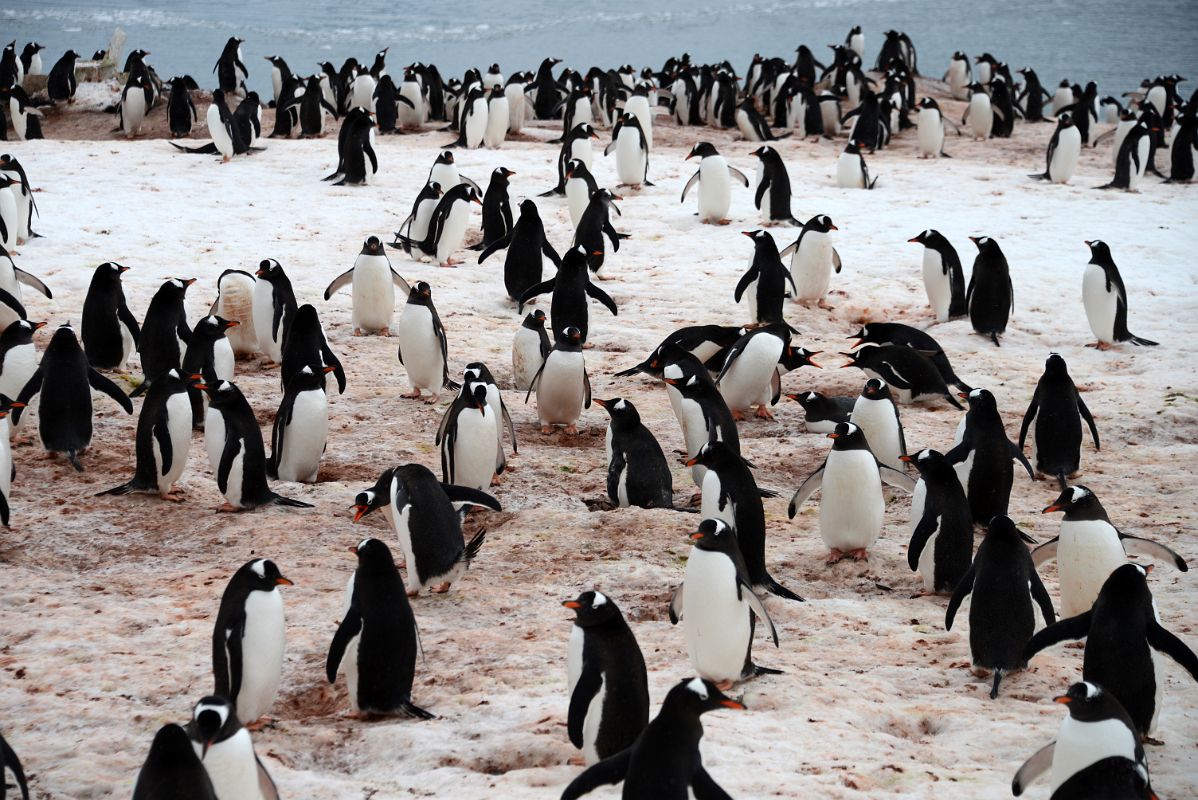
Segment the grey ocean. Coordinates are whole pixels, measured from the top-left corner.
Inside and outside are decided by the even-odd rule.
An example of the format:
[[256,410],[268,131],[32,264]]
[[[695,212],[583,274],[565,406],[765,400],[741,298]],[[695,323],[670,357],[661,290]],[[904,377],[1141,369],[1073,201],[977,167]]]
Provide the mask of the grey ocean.
[[0,8],[0,39],[35,40],[48,46],[46,69],[68,46],[87,56],[105,46],[116,26],[128,34],[126,50],[139,47],[153,52],[150,60],[164,78],[189,72],[204,87],[213,87],[212,68],[224,42],[232,34],[247,39],[243,49],[253,88],[269,93],[269,70],[263,55],[281,54],[298,74],[310,74],[318,61],[368,58],[387,45],[392,69],[414,61],[435,62],[447,77],[497,61],[508,75],[513,69],[534,69],[542,57],[553,54],[572,66],[659,65],[668,57],[688,50],[697,61],[729,60],[742,71],[755,51],[789,58],[798,44],[808,44],[820,57],[855,24],[865,29],[867,66],[871,66],[886,29],[908,31],[917,46],[922,74],[940,78],[953,51],[961,48],[972,56],[987,50],[1016,69],[1031,65],[1047,88],[1066,78],[1076,82],[1097,81],[1101,96],[1134,89],[1142,78],[1175,71],[1192,80],[1180,88],[1186,97],[1198,86],[1198,0],[817,0],[765,0],[721,3],[710,0],[608,0],[598,3],[564,0],[466,0],[418,3],[365,0],[331,4],[294,0],[219,0],[203,3],[122,0],[93,3],[41,0]]

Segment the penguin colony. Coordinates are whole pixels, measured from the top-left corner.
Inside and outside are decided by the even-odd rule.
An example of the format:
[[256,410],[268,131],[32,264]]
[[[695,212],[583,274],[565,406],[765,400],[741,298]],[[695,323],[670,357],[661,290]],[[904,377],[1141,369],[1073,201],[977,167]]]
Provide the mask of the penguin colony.
[[[592,403],[605,410],[606,509],[641,507],[698,513],[673,525],[691,548],[662,614],[681,627],[690,664],[652,715],[646,660],[619,603],[619,587],[589,588],[560,604],[575,615],[568,639],[565,734],[586,766],[560,792],[567,799],[622,781],[624,798],[728,797],[700,758],[701,714],[747,707],[726,693],[747,682],[762,696],[784,690],[780,670],[755,663],[752,648],[794,647],[795,629],[774,621],[802,599],[767,546],[767,503],[780,493],[757,483],[739,439],[785,397],[802,407],[806,431],[829,439],[821,466],[796,478],[788,516],[818,504],[804,526],[824,540],[828,564],[866,562],[882,533],[892,489],[911,494],[907,561],[928,595],[947,596],[944,627],[968,625],[969,662],[996,699],[1005,681],[1056,642],[1087,638],[1080,682],[1060,677],[1061,733],[1014,772],[1014,796],[1047,771],[1053,798],[1154,798],[1148,756],[1164,695],[1164,655],[1198,681],[1198,656],[1157,618],[1146,559],[1185,573],[1187,560],[1163,543],[1124,532],[1099,500],[1102,476],[1076,481],[1098,457],[1102,398],[1084,399],[1060,354],[1050,353],[1013,442],[991,389],[964,383],[935,339],[924,330],[885,320],[860,326],[847,364],[865,374],[858,398],[782,390],[788,372],[821,368],[791,322],[806,313],[835,313],[827,299],[843,268],[831,217],[796,218],[791,184],[777,145],[759,144],[753,181],[704,140],[686,156],[699,162],[679,196],[696,195],[698,223],[728,224],[731,192],[748,187],[762,216],[747,270],[731,294],[748,307],[741,325],[696,324],[678,329],[641,361],[603,384],[640,373],[664,388],[681,429],[696,496],[675,485],[669,457],[628,399],[594,397],[586,360],[592,299],[618,317],[619,301],[597,284],[615,253],[641,243],[619,229],[623,196],[596,183],[593,141],[607,128],[621,192],[651,187],[654,126],[734,128],[747,143],[848,135],[834,174],[840,188],[875,189],[865,158],[914,126],[921,158],[945,156],[947,121],[933,96],[916,99],[917,53],[908,35],[889,30],[872,71],[864,68],[864,35],[858,26],[824,65],[803,45],[792,62],[755,55],[748,72],[671,57],[661,69],[561,70],[555,58],[505,79],[498,65],[445,81],[433,65],[411,64],[392,77],[386,51],[304,78],[271,55],[271,100],[249,91],[238,37],[229,39],[214,69],[218,84],[205,115],[212,144],[177,149],[228,160],[262,150],[262,138],[324,136],[338,121],[336,184],[368,184],[380,168],[375,135],[443,128],[452,134],[391,243],[373,234],[322,298],[350,289],[353,335],[393,336],[412,400],[452,396],[434,437],[442,476],[417,463],[393,465],[346,503],[356,524],[378,510],[377,534],[346,543],[356,562],[324,660],[324,680],[343,683],[354,717],[435,720],[438,686],[417,679],[438,657],[422,651],[418,618],[455,587],[468,596],[472,561],[486,562],[487,516],[500,511],[509,456],[535,471],[537,442],[519,444],[510,403],[531,403],[543,442],[571,438]],[[140,323],[122,288],[138,272],[113,261],[96,266],[75,327],[63,319],[40,355],[24,300],[54,296],[46,284],[16,265],[17,248],[36,248],[34,188],[16,155],[0,155],[0,300],[5,317],[0,349],[0,502],[3,525],[29,519],[38,488],[21,484],[11,445],[42,449],[83,473],[93,432],[93,390],[136,417],[134,476],[100,495],[146,494],[195,506],[176,483],[187,471],[193,436],[200,436],[227,513],[277,506],[300,526],[334,527],[336,518],[313,523],[324,455],[337,436],[330,399],[347,391],[346,371],[320,318],[336,309],[299,301],[280,260],[222,273],[206,315],[189,320],[185,300],[194,278],[163,281]],[[219,602],[211,642],[213,692],[194,701],[183,723],[143,730],[147,756],[132,784],[134,799],[287,797],[251,740],[278,707],[287,648],[282,588],[294,585],[275,560],[257,555],[232,572]],[[1138,192],[1159,151],[1170,151],[1170,181],[1191,181],[1198,142],[1198,95],[1183,101],[1175,74],[1146,81],[1127,105],[1068,82],[1051,95],[1028,68],[1018,83],[1001,60],[956,53],[944,76],[945,96],[969,102],[962,123],[976,138],[1009,137],[1015,122],[1056,121],[1039,179],[1065,184],[1075,176],[1081,148],[1113,135],[1113,178],[1101,187]],[[476,262],[503,258],[503,291],[513,304],[511,374],[451,351],[430,280],[406,280],[387,253],[454,268],[467,238],[474,203],[483,210]],[[980,235],[968,283],[953,243],[931,228],[917,234],[931,323],[968,317],[974,332],[999,347],[1013,307],[1015,289],[1000,242]],[[497,166],[485,189],[458,171],[452,148],[497,148],[535,121],[562,122],[556,185],[540,196],[566,199],[575,238],[554,244],[535,200],[510,201],[511,170]],[[1082,302],[1099,350],[1157,345],[1128,331],[1128,293],[1114,258],[1121,243],[1085,241]],[[137,137],[147,116],[165,104],[173,137],[188,137],[199,120],[190,75],[163,82],[139,49],[125,61],[126,83],[114,111],[123,135]],[[76,52],[69,51],[50,70],[45,98],[24,93],[24,77],[42,72],[39,44],[0,56],[0,94],[17,140],[40,138],[42,107],[74,100]],[[1043,514],[1064,513],[1058,535],[1038,542],[1017,525],[1031,509],[1011,507],[1012,487],[1025,476],[1059,485]],[[950,447],[910,449],[902,421],[931,405],[966,410]],[[257,358],[280,374],[276,397],[246,396],[237,385],[238,361]],[[0,764],[25,799],[31,792],[17,752],[0,737]],[[1055,560],[1059,582],[1059,615],[1037,570]],[[255,405],[275,403],[269,454]],[[274,133],[262,131],[262,107],[275,108]],[[789,244],[763,228],[795,227]],[[1119,125],[1095,136],[1110,114]],[[5,723],[21,728],[19,709]]]

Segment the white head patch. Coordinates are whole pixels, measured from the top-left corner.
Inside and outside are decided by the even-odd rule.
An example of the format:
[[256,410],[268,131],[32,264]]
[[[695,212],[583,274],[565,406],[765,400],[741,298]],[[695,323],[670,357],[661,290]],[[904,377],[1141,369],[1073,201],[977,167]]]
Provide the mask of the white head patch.
[[229,705],[222,703],[218,704],[212,703],[200,703],[195,708],[193,712],[193,719],[198,719],[201,714],[206,711],[212,711],[218,714],[220,718],[222,728],[227,720],[229,712]]
[[360,551],[370,540],[370,538],[367,538],[360,541],[356,549]]
[[978,244],[985,244],[989,242],[990,241],[989,237],[980,237],[978,241]]
[[607,597],[599,591],[595,591],[593,600],[592,601],[592,607],[597,608],[605,605],[608,601]]
[[1072,495],[1072,502],[1077,502],[1084,497],[1089,494],[1088,490],[1083,487],[1075,486],[1071,487]]
[[615,403],[613,407],[618,410],[622,411],[626,409],[628,405],[626,401],[621,398]]
[[980,388],[972,389],[969,396],[975,398],[980,396],[984,390]]
[[182,280],[176,279],[172,279],[171,283],[176,287],[181,289],[184,288],[184,284]]
[[670,364],[663,371],[664,377],[674,380],[676,380],[684,376],[680,367],[675,364]]
[[804,395],[807,400],[810,401],[814,400],[816,397],[816,393],[814,392],[809,392]]
[[218,391],[223,392],[231,391],[233,388],[233,384],[227,381],[222,381],[218,387]]
[[304,374],[310,375],[314,374],[310,366],[306,365],[302,368],[301,372]]
[[852,423],[845,423],[847,430],[847,435],[851,435],[855,433],[859,430],[859,426]]
[[265,578],[265,571],[264,566],[266,562],[266,559],[258,559],[251,563],[251,570],[261,578]]
[[1085,680],[1083,683],[1086,689],[1086,695],[1087,699],[1092,699],[1102,694],[1102,689],[1096,685]]
[[686,684],[686,688],[697,695],[700,699],[705,700],[709,699],[709,694],[707,690],[706,685],[701,678],[696,677]]

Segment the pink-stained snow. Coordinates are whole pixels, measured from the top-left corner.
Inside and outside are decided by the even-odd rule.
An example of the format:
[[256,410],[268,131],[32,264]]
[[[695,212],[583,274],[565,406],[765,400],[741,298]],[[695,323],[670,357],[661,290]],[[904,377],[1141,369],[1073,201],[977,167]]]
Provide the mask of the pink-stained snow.
[[[489,530],[481,555],[450,593],[413,600],[424,648],[412,697],[438,720],[363,722],[351,718],[343,681],[329,687],[323,667],[354,561],[345,549],[370,534],[398,547],[378,513],[353,526],[352,498],[388,466],[416,460],[440,472],[433,437],[449,393],[433,408],[398,396],[408,388],[393,338],[352,338],[349,291],[323,301],[325,285],[350,266],[367,235],[392,238],[448,133],[378,138],[381,171],[371,187],[333,187],[318,180],[335,167],[335,140],[265,141],[266,151],[231,162],[178,153],[160,139],[8,143],[38,189],[40,238],[21,247],[15,261],[54,289],[54,301],[24,291],[30,319],[50,321],[38,344],[69,318],[76,326],[92,270],[105,260],[126,264],[125,290],[139,319],[163,279],[196,277],[187,300],[191,319],[208,310],[220,272],[277,257],[291,277],[300,303],[313,302],[349,375],[347,394],[331,397],[329,444],[317,486],[277,485],[317,508],[225,515],[197,433],[177,504],[146,496],[93,498],[132,474],[134,419],[97,394],[97,433],[81,475],[29,443],[16,448],[12,527],[0,534],[0,726],[23,760],[37,798],[127,797],[157,727],[186,720],[195,701],[212,689],[209,636],[228,576],[252,556],[272,557],[296,586],[283,588],[288,624],[287,656],[274,725],[254,734],[256,748],[286,798],[554,798],[580,770],[566,733],[566,649],[571,615],[559,603],[593,587],[619,603],[640,642],[649,670],[653,714],[669,686],[691,674],[682,629],[667,621],[669,592],[681,579],[696,517],[662,510],[589,510],[605,495],[604,410],[584,411],[579,437],[539,434],[533,407],[511,388],[510,341],[522,318],[502,291],[503,254],[448,270],[389,252],[402,276],[429,282],[448,336],[451,374],[480,359],[497,375],[516,425],[521,448],[495,492],[505,510],[473,516],[467,531]],[[1016,309],[1000,349],[973,333],[966,319],[930,328],[964,381],[993,391],[1013,439],[1049,351],[1061,352],[1097,421],[1104,449],[1085,439],[1081,475],[1124,531],[1166,542],[1193,563],[1198,559],[1198,384],[1191,350],[1198,331],[1195,188],[1146,180],[1139,195],[1094,190],[1111,176],[1109,145],[1086,151],[1071,186],[1034,182],[1052,125],[1020,125],[1013,140],[978,143],[949,134],[950,159],[918,160],[912,132],[867,160],[879,186],[871,192],[834,187],[838,142],[775,142],[791,172],[796,217],[830,214],[845,270],[832,278],[831,311],[787,305],[787,317],[824,368],[787,374],[783,389],[856,395],[865,378],[837,356],[863,321],[930,322],[914,234],[936,227],[955,244],[968,271],[975,253],[969,234],[998,239],[1011,264]],[[781,492],[766,503],[768,569],[809,602],[765,601],[779,628],[779,650],[758,637],[754,660],[786,672],[742,685],[747,711],[704,716],[703,763],[718,782],[737,798],[1001,798],[1022,761],[1054,737],[1063,711],[1050,699],[1080,677],[1082,650],[1055,646],[1005,681],[997,701],[969,670],[967,605],[952,632],[944,632],[945,597],[913,598],[921,583],[907,568],[908,499],[890,492],[883,534],[865,563],[824,567],[816,500],[787,521],[788,496],[823,459],[830,441],[803,431],[801,408],[784,400],[773,420],[741,423],[742,445],[761,485]],[[730,227],[701,225],[678,195],[697,164],[683,160],[696,140],[710,139],[734,166],[751,175],[756,144],[707,128],[680,129],[659,116],[648,188],[624,193],[615,227],[631,234],[604,268],[619,317],[592,303],[588,366],[595,397],[632,399],[672,459],[684,443],[662,387],[645,377],[613,378],[678,326],[749,321],[731,297],[753,247],[738,231],[761,227],[748,190],[734,185]],[[1165,704],[1148,762],[1162,798],[1198,796],[1198,684],[1167,660]],[[1080,296],[1088,238],[1108,241],[1128,287],[1131,331],[1162,346],[1094,351]],[[554,185],[557,125],[538,124],[500,150],[456,151],[460,170],[485,186],[494,167],[512,168],[512,206]],[[1195,577],[1160,564],[1149,578],[1164,626],[1198,649]],[[902,408],[909,448],[949,448],[960,413],[941,402]],[[1040,541],[1055,535],[1060,516],[1039,514],[1058,492],[1018,472],[1010,515]],[[237,378],[266,434],[280,398],[277,372],[239,361]],[[536,199],[550,239],[561,252],[572,238],[564,198]],[[601,186],[615,184],[615,160],[597,154],[594,171]],[[696,491],[678,456],[674,473],[679,501]],[[799,230],[772,228],[781,247]],[[1055,599],[1055,568],[1041,572]],[[1026,796],[1048,798],[1043,782]]]

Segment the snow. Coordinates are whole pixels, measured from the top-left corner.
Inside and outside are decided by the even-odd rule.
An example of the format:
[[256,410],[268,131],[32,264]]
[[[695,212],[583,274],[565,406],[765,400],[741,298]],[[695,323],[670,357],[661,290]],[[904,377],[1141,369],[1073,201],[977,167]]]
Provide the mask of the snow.
[[[134,420],[97,395],[97,432],[81,475],[32,444],[16,447],[12,528],[0,535],[0,596],[5,632],[0,659],[4,735],[22,758],[37,797],[127,797],[155,731],[167,721],[186,721],[193,703],[211,690],[209,636],[226,580],[248,558],[272,557],[286,576],[287,654],[274,723],[253,738],[283,797],[552,798],[579,772],[565,731],[568,613],[559,604],[588,588],[601,589],[624,610],[646,656],[654,712],[670,686],[691,674],[682,630],[667,622],[669,590],[681,581],[695,516],[635,509],[589,511],[588,503],[605,497],[604,411],[584,411],[579,437],[538,433],[534,408],[511,388],[510,346],[522,317],[504,296],[501,257],[448,270],[388,253],[408,281],[428,280],[448,336],[451,375],[483,359],[503,386],[522,444],[496,493],[505,511],[477,514],[467,530],[489,529],[481,555],[450,593],[413,600],[424,648],[412,700],[440,718],[364,723],[351,718],[344,686],[325,683],[324,658],[341,614],[344,582],[355,564],[344,549],[371,534],[398,548],[380,513],[352,526],[352,497],[392,464],[417,460],[440,472],[433,437],[449,393],[433,408],[398,397],[407,385],[391,339],[352,337],[349,292],[321,300],[326,284],[352,265],[364,238],[397,230],[448,133],[379,137],[380,176],[371,188],[333,187],[318,180],[335,165],[335,134],[318,141],[265,141],[267,151],[229,163],[177,153],[163,141],[111,139],[107,116],[92,124],[92,141],[9,142],[38,191],[40,238],[19,248],[18,265],[46,280],[54,301],[24,292],[31,319],[48,319],[39,346],[68,318],[76,324],[93,268],[104,260],[123,263],[129,304],[140,318],[162,280],[197,277],[187,300],[192,321],[209,307],[220,271],[279,258],[303,302],[314,303],[349,376],[346,395],[331,397],[329,445],[318,484],[279,487],[317,508],[226,515],[196,434],[178,506],[148,496],[94,498],[132,473]],[[1035,182],[1052,125],[1020,125],[1013,140],[978,143],[948,134],[949,159],[917,160],[914,131],[868,160],[876,191],[836,189],[833,169],[844,142],[775,142],[791,172],[796,217],[830,214],[845,271],[832,277],[831,311],[787,305],[788,318],[827,369],[794,371],[783,379],[784,390],[856,395],[865,379],[836,356],[864,320],[930,324],[914,234],[932,226],[952,240],[968,269],[975,253],[969,234],[997,238],[1011,264],[1017,307],[1000,349],[972,333],[966,319],[931,327],[964,381],[994,391],[1012,439],[1050,350],[1062,353],[1098,422],[1104,450],[1085,440],[1080,482],[1093,488],[1121,529],[1166,543],[1192,562],[1198,559],[1197,384],[1189,345],[1198,334],[1193,187],[1146,181],[1141,194],[1095,191],[1110,175],[1108,147],[1085,151],[1078,173],[1067,187]],[[756,661],[786,672],[743,685],[746,712],[718,711],[705,716],[704,766],[735,797],[1001,798],[1022,761],[1054,737],[1063,711],[1050,700],[1080,676],[1082,650],[1053,647],[987,699],[988,681],[969,674],[967,609],[951,634],[942,630],[946,597],[911,597],[923,587],[906,565],[907,498],[889,491],[884,530],[867,563],[823,567],[817,502],[786,520],[788,494],[823,460],[830,442],[802,431],[800,407],[784,401],[773,420],[741,423],[742,446],[761,484],[782,494],[766,503],[768,569],[809,602],[765,601],[782,637],[779,650],[756,638]],[[619,317],[592,303],[588,365],[595,397],[632,399],[672,459],[683,440],[662,388],[644,377],[613,379],[677,326],[749,321],[730,299],[753,248],[738,232],[760,227],[750,191],[734,185],[730,227],[703,226],[677,198],[695,166],[683,159],[697,139],[711,140],[734,167],[750,174],[756,145],[712,129],[679,129],[659,116],[648,176],[657,186],[625,194],[615,227],[632,234],[604,268]],[[1198,795],[1198,686],[1170,661],[1158,746],[1147,751],[1155,789],[1166,799]],[[1163,345],[1095,352],[1081,302],[1082,275],[1093,238],[1107,240],[1128,286],[1131,331]],[[557,128],[541,123],[498,151],[457,151],[460,170],[484,185],[496,165],[513,169],[512,206],[554,185]],[[1198,648],[1194,579],[1161,564],[1149,577],[1164,626]],[[902,409],[909,449],[949,447],[960,413],[941,403]],[[1040,541],[1055,535],[1059,518],[1039,514],[1058,491],[1018,474],[1011,516]],[[280,396],[276,371],[239,361],[237,381],[258,413],[265,437]],[[537,199],[551,242],[561,252],[572,236],[564,198]],[[599,185],[615,184],[615,158],[596,157]],[[675,495],[695,491],[685,467],[675,463]],[[799,231],[773,228],[781,247]],[[1042,573],[1056,598],[1055,566]],[[962,109],[937,95],[951,117]],[[1048,797],[1042,783],[1026,796]]]

